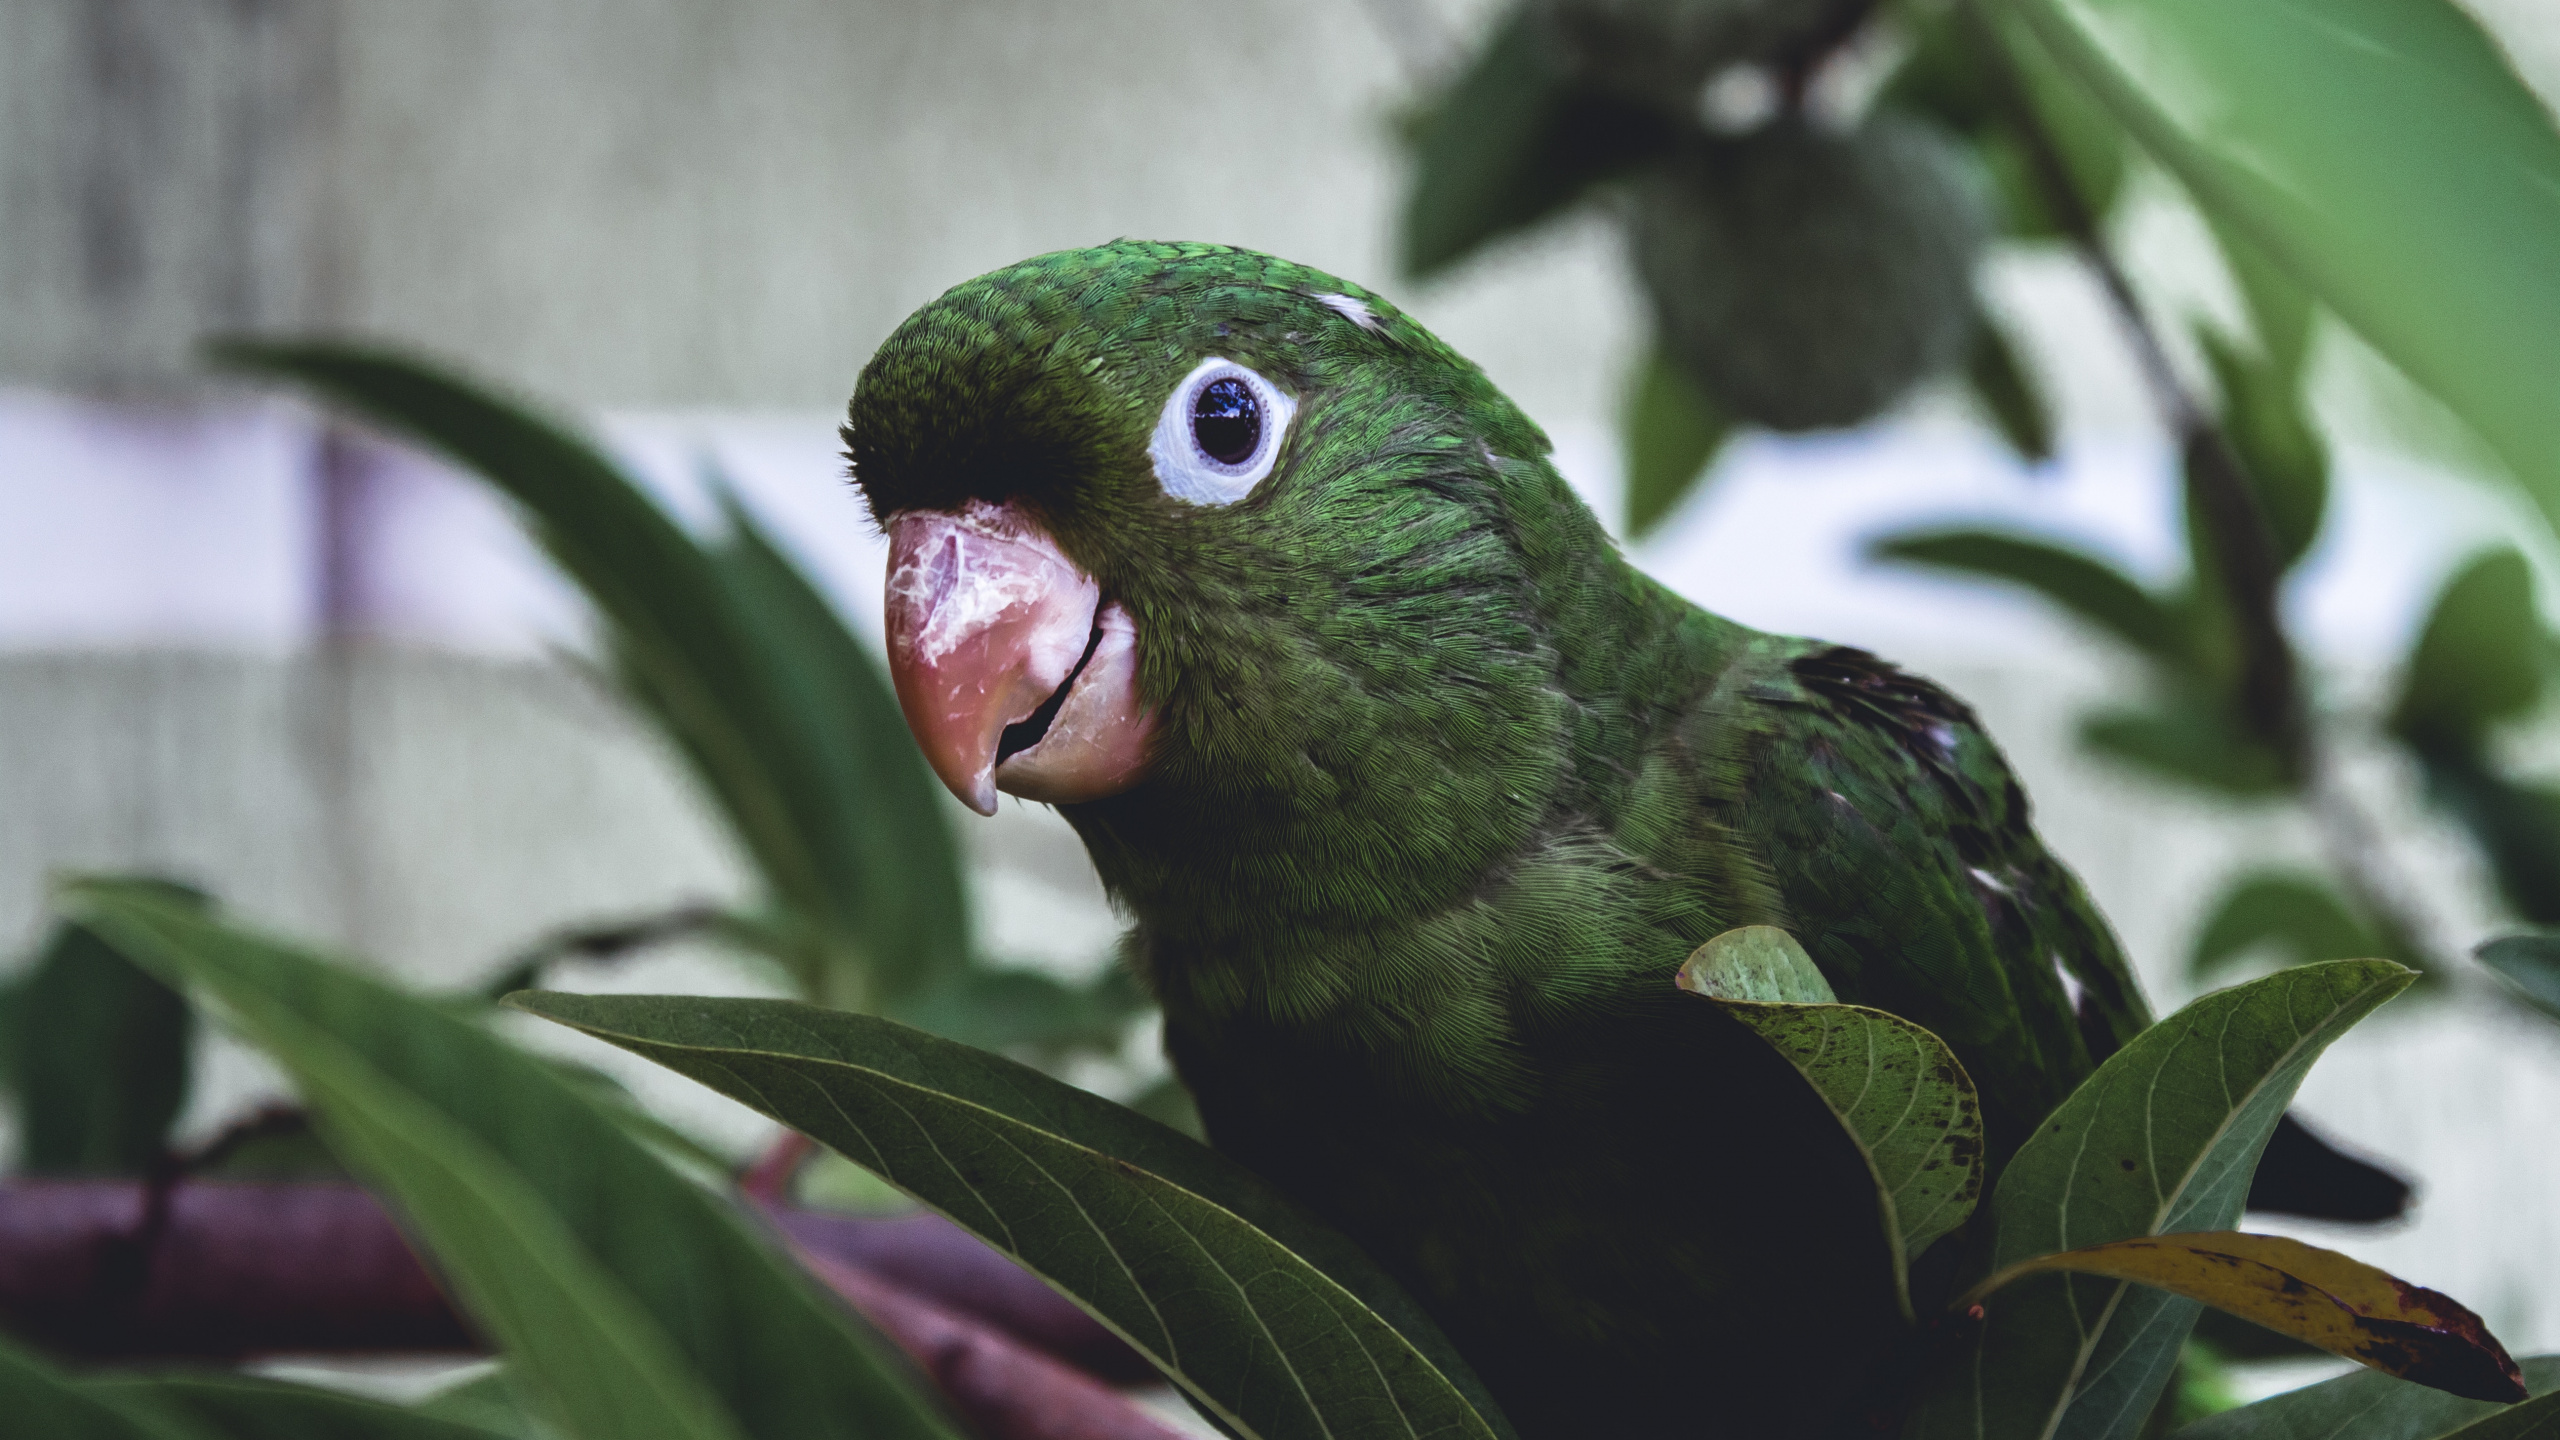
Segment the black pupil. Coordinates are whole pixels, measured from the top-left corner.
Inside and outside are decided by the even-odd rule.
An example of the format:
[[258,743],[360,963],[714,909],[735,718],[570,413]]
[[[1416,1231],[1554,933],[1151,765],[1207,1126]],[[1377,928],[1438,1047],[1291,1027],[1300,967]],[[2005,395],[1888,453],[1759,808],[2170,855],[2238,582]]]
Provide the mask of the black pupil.
[[1223,465],[1240,465],[1252,457],[1258,447],[1261,433],[1260,403],[1249,385],[1243,380],[1229,375],[1212,381],[1200,389],[1192,408],[1192,426],[1195,439],[1203,452]]

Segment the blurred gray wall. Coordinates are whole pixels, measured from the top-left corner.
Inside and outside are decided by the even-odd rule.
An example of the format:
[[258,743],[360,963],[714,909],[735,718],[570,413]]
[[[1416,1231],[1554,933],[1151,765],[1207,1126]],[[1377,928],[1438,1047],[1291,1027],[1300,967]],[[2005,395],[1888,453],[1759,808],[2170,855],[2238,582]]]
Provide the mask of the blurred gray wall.
[[[580,405],[837,406],[876,341],[915,306],[961,279],[1025,255],[1139,232],[1256,245],[1369,282],[1383,282],[1392,176],[1385,131],[1404,86],[1396,58],[1359,0],[1205,6],[1150,0],[1073,4],[811,0],[6,0],[0,27],[0,378],[49,385],[163,388],[192,371],[191,344],[205,331],[325,328],[399,337]],[[1514,385],[1536,373],[1582,408],[1601,397],[1621,360],[1592,307],[1624,308],[1613,286],[1582,284],[1511,296],[1469,342],[1519,358]]]

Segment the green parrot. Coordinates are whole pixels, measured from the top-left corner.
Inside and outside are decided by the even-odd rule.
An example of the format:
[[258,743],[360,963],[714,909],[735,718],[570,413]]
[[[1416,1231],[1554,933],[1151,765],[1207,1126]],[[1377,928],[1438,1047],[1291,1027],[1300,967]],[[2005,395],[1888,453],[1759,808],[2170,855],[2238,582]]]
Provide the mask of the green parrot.
[[[1696,607],[1633,569],[1548,460],[1549,440],[1470,363],[1371,291],[1269,255],[1205,244],[1126,242],[1035,258],[960,285],[908,318],[863,369],[844,430],[853,476],[891,542],[885,626],[900,705],[929,762],[963,802],[992,815],[999,791],[1060,807],[1131,926],[1124,957],[1164,1007],[1167,1051],[1215,1143],[1350,1236],[1417,1295],[1527,1437],[1820,1434],[1852,1415],[1904,1333],[1866,1175],[1835,1122],[1769,1047],[1673,983],[1684,957],[1722,930],[1761,923],[1793,932],[1843,1000],[1905,1015],[1946,1039],[1980,1087],[1993,1164],[2147,1017],[2122,950],[2070,871],[2038,841],[2023,791],[1966,705],[1862,650],[1757,632]],[[1914,1300],[1944,1299],[1961,1232],[1915,1267]]]

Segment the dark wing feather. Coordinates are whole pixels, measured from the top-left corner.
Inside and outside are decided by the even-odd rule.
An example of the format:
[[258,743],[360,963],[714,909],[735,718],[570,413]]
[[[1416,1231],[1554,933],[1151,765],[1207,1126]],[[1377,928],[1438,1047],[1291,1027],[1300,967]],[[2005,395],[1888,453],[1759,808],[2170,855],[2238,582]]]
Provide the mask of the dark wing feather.
[[2148,1020],[2121,948],[2072,873],[2044,847],[2031,826],[2027,796],[1969,708],[1936,686],[1851,647],[1798,645],[1770,657],[1727,713],[1756,736],[1740,757],[1746,770],[1733,823],[1766,855],[1794,928],[1843,1000],[1884,1009],[1924,1024],[1950,1043],[1982,1089],[1993,1152],[2003,1156],[2102,1059]]

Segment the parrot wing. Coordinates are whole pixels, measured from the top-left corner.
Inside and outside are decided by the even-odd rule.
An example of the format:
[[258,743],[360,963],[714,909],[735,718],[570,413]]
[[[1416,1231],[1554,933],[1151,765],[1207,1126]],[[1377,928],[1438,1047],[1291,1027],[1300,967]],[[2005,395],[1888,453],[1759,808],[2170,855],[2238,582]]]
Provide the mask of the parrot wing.
[[1943,690],[1856,648],[1785,641],[1728,675],[1708,704],[1745,738],[1724,747],[1733,798],[1725,820],[1763,856],[1791,927],[1844,1001],[1886,1010],[1924,1025],[1949,1042],[1981,1089],[1992,1154],[2004,1159],[2051,1108],[2150,1018],[2122,949],[2070,870],[2046,849],[2032,828],[2026,794],[1970,709]]

